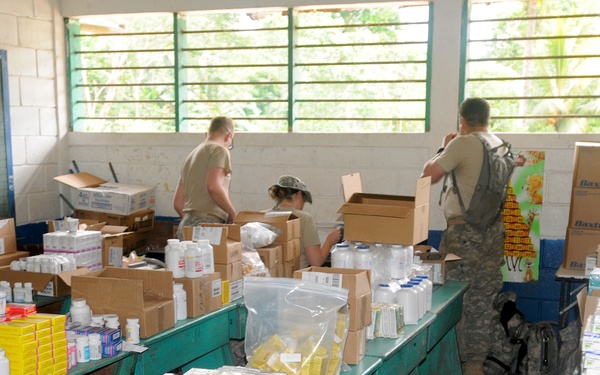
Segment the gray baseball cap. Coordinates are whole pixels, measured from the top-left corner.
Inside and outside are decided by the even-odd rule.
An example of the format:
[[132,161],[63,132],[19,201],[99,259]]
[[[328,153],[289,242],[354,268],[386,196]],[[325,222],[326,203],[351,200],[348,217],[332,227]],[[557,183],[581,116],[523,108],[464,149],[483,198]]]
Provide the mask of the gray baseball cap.
[[311,193],[307,189],[305,183],[298,178],[290,175],[282,175],[276,184],[271,187],[278,186],[284,188],[289,188],[301,191],[305,201],[312,204],[312,197]]

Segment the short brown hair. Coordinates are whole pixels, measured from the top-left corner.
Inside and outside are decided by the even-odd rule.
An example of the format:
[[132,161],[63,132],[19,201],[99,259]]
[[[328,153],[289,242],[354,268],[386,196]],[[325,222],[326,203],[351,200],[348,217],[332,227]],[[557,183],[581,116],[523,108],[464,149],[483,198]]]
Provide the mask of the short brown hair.
[[219,116],[212,119],[209,128],[209,134],[218,133],[225,134],[234,132],[234,124],[232,119],[228,117],[224,116]]
[[468,125],[473,127],[478,126],[488,126],[490,115],[490,105],[485,99],[481,98],[467,98],[461,105],[459,109],[459,113],[461,117],[465,119]]

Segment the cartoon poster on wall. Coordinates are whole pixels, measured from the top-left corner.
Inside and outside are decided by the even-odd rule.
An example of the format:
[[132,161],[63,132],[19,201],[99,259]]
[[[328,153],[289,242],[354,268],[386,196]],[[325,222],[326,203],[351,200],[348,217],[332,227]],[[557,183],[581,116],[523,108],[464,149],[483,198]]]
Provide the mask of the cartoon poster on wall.
[[517,164],[510,183],[503,213],[503,220],[506,232],[506,236],[504,248],[505,264],[502,268],[504,282],[536,282],[539,277],[540,247],[540,232],[539,221],[542,207],[545,157],[545,151],[522,151],[512,150],[517,157]]

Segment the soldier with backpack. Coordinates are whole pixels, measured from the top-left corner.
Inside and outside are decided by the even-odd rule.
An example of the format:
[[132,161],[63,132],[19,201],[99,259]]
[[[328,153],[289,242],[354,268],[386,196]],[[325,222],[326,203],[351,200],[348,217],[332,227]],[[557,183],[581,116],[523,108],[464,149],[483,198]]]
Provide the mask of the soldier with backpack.
[[464,375],[484,374],[483,363],[492,345],[494,324],[498,319],[498,313],[494,308],[494,299],[503,286],[501,267],[504,261],[503,253],[505,233],[501,213],[506,195],[507,185],[515,165],[509,145],[489,131],[490,105],[483,98],[468,98],[459,107],[460,121],[460,132],[448,134],[444,139],[442,146],[434,157],[425,164],[421,177],[430,176],[433,183],[444,180],[444,187],[440,201],[443,206],[447,227],[442,234],[440,252],[458,254],[463,259],[457,262],[449,262],[446,266],[446,280],[469,281],[470,287],[465,294],[462,318],[457,327],[457,337]]

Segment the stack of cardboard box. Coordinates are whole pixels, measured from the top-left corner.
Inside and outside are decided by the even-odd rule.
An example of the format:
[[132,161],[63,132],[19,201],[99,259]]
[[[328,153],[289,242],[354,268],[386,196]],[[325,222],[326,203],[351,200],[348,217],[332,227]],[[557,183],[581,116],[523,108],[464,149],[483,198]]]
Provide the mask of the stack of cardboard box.
[[596,251],[600,243],[600,217],[598,213],[600,209],[600,169],[598,169],[598,160],[600,160],[600,143],[577,142],[575,146],[575,152],[570,211],[566,239],[564,257],[564,267],[571,269],[584,269],[588,255],[596,255]]
[[[264,256],[263,262],[268,269],[272,277],[293,277],[294,271],[300,270],[301,240],[301,232],[300,219],[295,216],[290,212],[264,212],[242,211],[234,218],[234,223],[242,226],[251,222],[258,222],[268,224],[282,231],[281,233],[272,244],[262,250],[259,250],[259,255]],[[277,247],[281,247],[281,255],[278,251]]]
[[3,219],[0,219],[0,266],[10,265],[11,262],[23,257],[26,257],[30,254],[26,251],[17,251],[15,224],[13,218],[7,218]]
[[227,304],[234,300],[243,297],[242,246],[240,239],[240,226],[235,224],[200,224],[199,226],[193,227],[184,227],[183,235],[183,239],[196,241],[200,239],[208,239],[213,248],[215,272],[219,274],[222,282],[221,291],[221,300],[222,304]]

